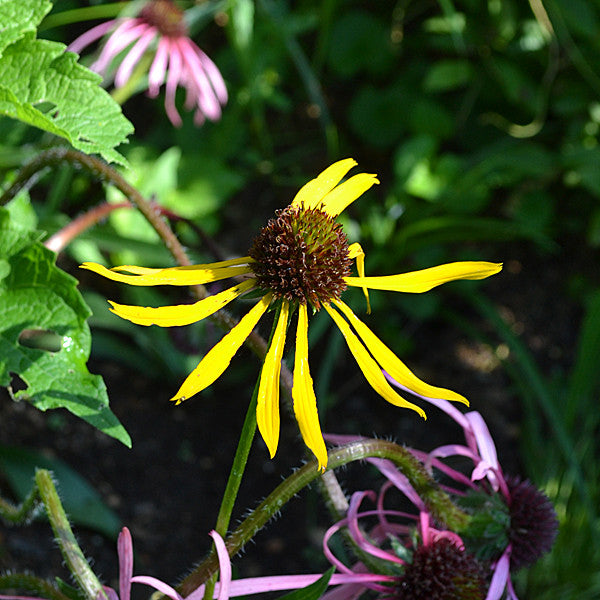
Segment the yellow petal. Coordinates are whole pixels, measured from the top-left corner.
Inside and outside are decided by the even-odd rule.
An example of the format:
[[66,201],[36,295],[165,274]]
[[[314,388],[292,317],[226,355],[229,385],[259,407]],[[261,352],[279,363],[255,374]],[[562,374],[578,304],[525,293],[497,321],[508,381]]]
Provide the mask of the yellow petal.
[[145,326],[154,325],[165,327],[186,325],[200,321],[216,312],[233,300],[255,286],[257,280],[251,279],[192,304],[160,307],[158,308],[123,305],[109,301],[115,314],[134,323]]
[[338,300],[333,300],[334,305],[338,307],[354,328],[373,357],[386,372],[400,384],[416,393],[429,398],[438,398],[461,402],[468,406],[468,401],[461,395],[450,390],[429,385],[421,380],[415,375],[410,370],[352,311],[346,304]]
[[225,335],[204,357],[198,365],[186,379],[176,394],[171,400],[179,404],[207,387],[216,381],[229,365],[233,357],[250,334],[262,316],[266,311],[272,298],[272,294],[268,293],[240,320],[238,324]]
[[306,445],[314,454],[318,461],[320,470],[324,471],[327,465],[327,452],[320,426],[313,383],[310,373],[308,359],[308,317],[306,304],[300,304],[299,308],[295,352],[292,395],[295,416],[302,436]]
[[[223,261],[219,263],[205,264],[158,269],[152,269],[127,265],[108,269],[100,264],[87,262],[82,264],[80,268],[88,269],[112,280],[138,286],[168,285],[181,286],[204,284],[239,275],[247,274],[252,272],[252,268],[249,264],[251,259],[245,257],[234,261],[241,266],[222,266],[233,261]],[[118,271],[130,271],[131,275],[122,274]]]
[[354,159],[349,158],[336,162],[322,172],[314,179],[310,181],[299,190],[291,204],[291,206],[301,207],[303,205],[305,209],[314,208],[318,206],[323,198],[339,183],[349,170],[357,164]]
[[362,173],[354,176],[335,188],[322,199],[323,211],[332,217],[336,217],[352,203],[375,184],[379,183],[376,174],[370,174]]
[[455,280],[463,279],[476,280],[486,278],[499,272],[502,268],[502,263],[493,263],[481,261],[465,261],[445,264],[426,269],[397,275],[373,277],[345,277],[344,281],[350,286],[365,287],[372,289],[416,293],[422,293],[442,284]]
[[[349,246],[348,253],[349,251],[349,258],[355,258],[357,270],[359,277],[364,278],[365,276],[365,271],[364,264],[365,254],[359,243],[354,243]],[[362,288],[366,300],[367,306],[367,314],[371,314],[371,309],[368,291],[368,287],[364,286]]]
[[385,378],[379,366],[365,348],[357,336],[352,332],[350,327],[343,317],[328,304],[324,303],[323,306],[339,328],[346,341],[348,346],[365,377],[374,390],[390,403],[396,406],[412,409],[425,419],[425,413],[421,408],[399,396],[391,387]]
[[280,376],[281,364],[285,343],[289,311],[289,302],[283,301],[274,333],[262,367],[258,392],[256,414],[258,428],[269,450],[272,459],[275,455],[278,445],[280,424],[279,403]]

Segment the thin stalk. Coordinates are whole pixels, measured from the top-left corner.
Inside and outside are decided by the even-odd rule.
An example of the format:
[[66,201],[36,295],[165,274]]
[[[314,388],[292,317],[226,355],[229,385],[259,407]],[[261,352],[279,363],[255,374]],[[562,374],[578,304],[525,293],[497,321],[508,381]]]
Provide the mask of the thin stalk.
[[90,20],[110,18],[118,16],[130,3],[128,2],[117,2],[112,3],[69,10],[51,14],[42,21],[38,30],[41,31],[61,26]]
[[107,217],[112,211],[124,208],[131,208],[131,203],[125,202],[114,204],[106,202],[94,207],[76,218],[55,233],[43,243],[50,250],[57,253],[61,252],[72,240],[85,231]]
[[12,524],[21,524],[26,522],[33,517],[37,510],[39,497],[37,488],[33,486],[32,490],[19,506],[15,506],[10,502],[1,497],[0,498],[0,516],[6,521]]
[[54,584],[50,582],[28,573],[13,573],[0,574],[0,590],[21,590],[51,600],[70,600],[68,596],[61,592]]
[[[230,473],[217,518],[215,530],[224,538],[227,534],[233,510],[244,472],[246,467],[249,454],[255,434],[257,425],[256,410],[260,379],[260,375],[256,382],[244,422]],[[216,582],[216,577],[214,574],[207,583],[204,596],[204,600],[211,600]],[[271,344],[276,328],[281,308],[280,303],[274,318],[268,345]]]
[[104,589],[91,568],[75,538],[53,482],[50,472],[44,469],[37,469],[35,476],[35,480],[49,520],[67,566],[87,599],[92,600],[97,600],[101,598],[107,599]]
[[[413,487],[426,504],[429,510],[436,519],[445,523],[452,529],[460,530],[468,523],[469,517],[451,502],[449,497],[430,476],[416,458],[406,449],[392,442],[381,440],[361,440],[333,450],[328,453],[328,470],[332,470],[352,462],[372,457],[391,460],[409,480]],[[317,462],[313,460],[295,472],[278,486],[241,524],[226,540],[226,546],[230,557],[236,555],[255,534],[264,527],[267,522],[280,511],[286,503],[304,488],[320,477]],[[180,583],[178,590],[185,598],[218,571],[218,558],[213,548],[204,561]]]
[[[256,414],[257,398],[260,379],[258,377],[247,412],[229,476],[217,518],[215,529],[222,537],[226,536],[229,526],[232,513],[245,469],[257,426]],[[216,581],[216,572],[206,583],[204,600],[212,600]]]

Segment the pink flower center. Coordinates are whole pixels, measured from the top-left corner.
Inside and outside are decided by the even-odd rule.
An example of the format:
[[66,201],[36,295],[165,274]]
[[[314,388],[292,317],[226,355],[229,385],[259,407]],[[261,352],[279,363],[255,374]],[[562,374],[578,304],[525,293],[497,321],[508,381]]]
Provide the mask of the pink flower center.
[[152,0],[146,4],[140,13],[140,17],[146,21],[149,25],[156,27],[162,36],[175,38],[187,36],[188,32],[184,19],[184,13],[170,0]]

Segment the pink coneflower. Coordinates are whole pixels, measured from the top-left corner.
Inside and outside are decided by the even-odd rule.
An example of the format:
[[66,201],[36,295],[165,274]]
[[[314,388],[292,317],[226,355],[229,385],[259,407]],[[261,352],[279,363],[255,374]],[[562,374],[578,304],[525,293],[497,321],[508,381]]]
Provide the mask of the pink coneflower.
[[[491,567],[491,580],[485,600],[499,600],[504,593],[511,600],[518,600],[511,579],[511,573],[535,563],[543,555],[551,550],[558,532],[558,520],[554,509],[548,497],[530,482],[516,477],[505,476],[498,459],[495,444],[483,417],[476,411],[462,413],[445,400],[420,397],[442,410],[460,425],[464,432],[466,445],[452,444],[441,446],[428,453],[411,450],[429,470],[435,468],[458,484],[460,489],[450,489],[464,506],[472,510],[477,516],[473,530],[494,530],[498,533],[486,541],[473,535],[469,541],[467,533],[462,535],[468,547],[475,548],[476,554],[489,560]],[[473,468],[470,477],[450,467],[440,459],[461,456],[472,460]],[[386,375],[391,384],[405,388]]]
[[148,95],[156,97],[162,84],[166,83],[165,107],[168,118],[177,128],[183,123],[175,105],[176,90],[178,86],[185,88],[187,94],[184,107],[189,111],[195,107],[194,122],[200,126],[206,118],[215,121],[221,117],[221,106],[227,102],[227,90],[219,70],[209,57],[189,38],[183,12],[170,0],[150,0],[142,9],[137,17],[127,17],[108,21],[91,29],[76,39],[67,49],[77,53],[112,30],[97,59],[90,68],[105,77],[112,62],[122,51],[131,46],[116,71],[114,78],[115,88],[123,87],[129,80],[136,66],[148,49],[155,46],[155,53],[148,75]]
[[[486,590],[485,567],[473,555],[467,552],[461,537],[452,531],[436,529],[431,523],[431,517],[427,510],[420,510],[418,515],[383,508],[384,498],[387,490],[398,483],[393,475],[378,493],[363,491],[352,494],[346,517],[328,530],[324,538],[324,550],[327,557],[338,571],[357,578],[326,593],[322,600],[355,600],[367,590],[378,592],[380,597],[401,600],[425,599],[430,600],[483,600]],[[346,529],[363,560],[349,567],[338,559],[328,546],[329,540],[341,529]],[[361,505],[366,498],[373,500],[376,506],[375,510],[361,510]],[[388,461],[377,459],[367,459],[374,464],[385,468]],[[365,522],[370,518],[375,518],[377,523],[368,530]],[[400,487],[404,492],[411,486],[400,481]],[[371,579],[376,573],[381,578],[376,582]]]

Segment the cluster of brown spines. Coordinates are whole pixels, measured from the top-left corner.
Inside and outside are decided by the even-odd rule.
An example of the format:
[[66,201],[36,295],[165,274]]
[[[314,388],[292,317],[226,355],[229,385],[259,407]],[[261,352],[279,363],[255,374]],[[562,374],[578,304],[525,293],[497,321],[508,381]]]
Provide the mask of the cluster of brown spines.
[[485,572],[481,564],[462,547],[457,546],[451,539],[441,538],[426,546],[420,546],[414,553],[412,562],[405,567],[405,573],[400,579],[390,597],[399,600],[479,600],[485,598],[487,590]]
[[328,302],[334,298],[338,299],[346,288],[344,277],[350,275],[351,260],[349,256],[348,241],[339,223],[332,217],[317,208],[307,209],[291,206],[276,212],[276,216],[270,220],[255,239],[249,255],[255,262],[253,269],[259,287],[273,292],[276,297],[285,299],[291,302],[308,303],[318,310],[323,302]]
[[150,25],[156,27],[162,36],[175,38],[179,37],[186,36],[188,32],[184,19],[184,13],[170,0],[153,0],[144,6],[140,13],[140,17]]
[[551,550],[558,532],[558,520],[553,506],[547,496],[527,480],[523,481],[517,477],[507,479],[510,496],[509,510],[510,514],[510,526],[508,534],[512,545],[511,560],[511,569],[516,570],[533,564],[544,554]]

